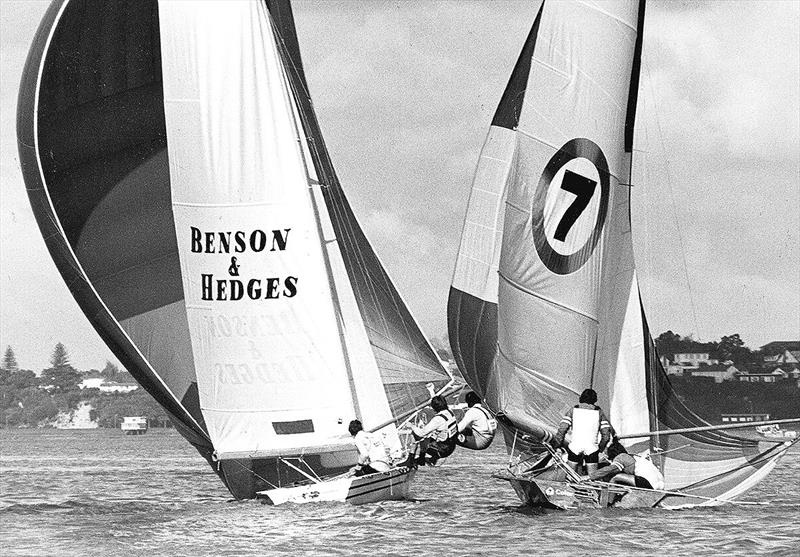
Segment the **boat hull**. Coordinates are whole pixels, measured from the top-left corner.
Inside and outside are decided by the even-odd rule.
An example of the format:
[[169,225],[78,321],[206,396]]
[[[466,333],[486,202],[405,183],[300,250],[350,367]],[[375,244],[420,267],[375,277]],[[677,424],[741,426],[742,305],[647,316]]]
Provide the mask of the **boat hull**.
[[664,498],[665,494],[661,491],[606,484],[600,486],[517,476],[504,470],[494,476],[509,482],[522,502],[527,505],[546,509],[563,510],[572,510],[595,509],[612,507],[617,508],[648,508],[657,506]]
[[257,493],[257,497],[264,500],[267,504],[278,505],[286,503],[333,502],[345,502],[356,505],[371,503],[388,500],[400,500],[408,498],[410,492],[411,484],[416,473],[416,468],[398,467],[387,471],[358,477],[350,477],[327,480],[317,483],[287,488],[278,488],[261,491]]

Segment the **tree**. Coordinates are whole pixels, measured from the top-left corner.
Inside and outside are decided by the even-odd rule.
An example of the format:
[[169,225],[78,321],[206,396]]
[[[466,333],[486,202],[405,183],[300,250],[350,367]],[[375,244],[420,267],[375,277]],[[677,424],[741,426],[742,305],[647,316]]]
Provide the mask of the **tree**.
[[49,368],[42,371],[42,375],[40,381],[42,385],[51,386],[58,392],[73,390],[77,389],[82,379],[80,373],[75,370],[72,366],[68,365],[64,366]]
[[15,354],[11,346],[7,346],[2,362],[2,369],[8,373],[12,373],[18,371],[19,367],[16,359]]
[[752,352],[746,347],[741,339],[739,334],[734,334],[729,336],[723,336],[720,341],[718,347],[720,359],[725,360],[730,360],[736,363],[746,363],[752,361],[753,357]]
[[50,361],[52,368],[58,368],[70,365],[69,356],[65,347],[61,342],[57,343],[51,356]]
[[14,373],[10,374],[6,383],[16,389],[22,389],[37,386],[38,380],[34,372],[30,370],[19,370]]
[[660,334],[655,340],[656,349],[660,355],[670,355],[680,351],[680,346],[682,339],[680,335],[669,330]]
[[120,372],[120,368],[108,360],[105,366],[101,372],[100,371],[101,375],[109,379],[114,379]]

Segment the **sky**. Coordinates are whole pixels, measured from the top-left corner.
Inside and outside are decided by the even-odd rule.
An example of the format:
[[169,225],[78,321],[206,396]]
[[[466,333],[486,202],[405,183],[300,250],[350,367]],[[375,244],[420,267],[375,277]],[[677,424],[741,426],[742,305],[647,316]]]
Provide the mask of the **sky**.
[[[753,349],[772,340],[800,339],[800,1],[654,1],[648,1],[637,129],[633,203],[635,245],[641,289],[651,329],[655,334],[669,329],[707,342],[735,332]],[[441,2],[300,0],[293,5],[301,47],[318,118],[342,184],[366,234],[425,333],[438,339],[446,333],[446,302],[475,165],[492,116],[538,8],[538,2],[468,0]],[[23,63],[47,2],[0,0],[0,350],[12,345],[21,368],[44,369],[56,342],[64,343],[78,369],[102,368],[106,361],[117,362],[84,317],[55,269],[33,218],[19,168],[15,130],[16,97]]]

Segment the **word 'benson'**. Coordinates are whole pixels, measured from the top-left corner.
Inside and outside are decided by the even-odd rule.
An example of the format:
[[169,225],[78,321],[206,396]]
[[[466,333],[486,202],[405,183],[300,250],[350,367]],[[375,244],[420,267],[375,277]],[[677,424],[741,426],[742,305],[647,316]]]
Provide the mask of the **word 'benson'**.
[[202,280],[202,301],[238,301],[246,297],[252,300],[263,299],[275,299],[283,296],[289,298],[294,297],[297,293],[297,277],[289,276],[282,280],[276,277],[261,279],[251,279],[245,282],[237,279],[214,279],[214,274],[201,274]]
[[257,229],[252,231],[248,234],[244,231],[204,232],[195,227],[191,227],[191,252],[196,253],[242,253],[249,249],[254,252],[264,251],[269,244],[269,252],[285,250],[291,228],[267,231]]

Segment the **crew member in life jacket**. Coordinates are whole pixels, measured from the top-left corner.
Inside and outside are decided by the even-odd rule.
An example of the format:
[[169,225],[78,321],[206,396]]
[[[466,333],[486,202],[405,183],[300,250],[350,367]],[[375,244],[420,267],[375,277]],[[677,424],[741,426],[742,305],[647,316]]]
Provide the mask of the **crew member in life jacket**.
[[592,480],[607,478],[613,483],[643,488],[660,490],[664,488],[664,480],[663,476],[656,466],[647,458],[637,455],[630,455],[621,443],[616,439],[608,446],[607,453],[610,464],[582,478]]
[[454,413],[449,409],[445,398],[438,395],[433,397],[430,404],[436,414],[425,427],[421,428],[412,424],[411,428],[415,439],[419,440],[420,455],[417,460],[418,465],[434,465],[440,458],[444,458],[452,454],[456,446],[457,436],[457,423]]
[[[563,446],[564,438],[568,431],[572,431],[571,440],[566,447],[569,465],[573,470],[577,470],[579,464],[584,463],[589,474],[597,471],[599,459],[599,453],[605,449],[611,437],[611,425],[603,412],[597,404],[597,393],[592,389],[585,389],[580,396],[579,403],[568,412],[561,420],[558,431],[552,441],[552,445],[557,448]],[[598,443],[598,432],[600,438]]]
[[359,453],[357,465],[351,469],[355,476],[360,476],[389,470],[391,466],[390,461],[389,451],[382,441],[379,435],[375,434],[371,435],[364,431],[362,424],[359,420],[352,420],[349,425],[348,429],[353,438]]
[[464,414],[461,420],[458,424],[458,431],[457,444],[472,450],[483,450],[490,446],[495,434],[497,427],[497,422],[488,410],[482,407],[480,403],[480,398],[475,392],[470,392],[466,395],[465,400],[469,408]]

